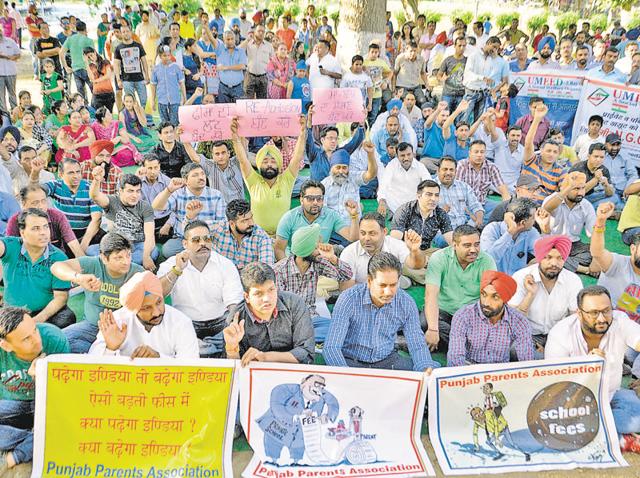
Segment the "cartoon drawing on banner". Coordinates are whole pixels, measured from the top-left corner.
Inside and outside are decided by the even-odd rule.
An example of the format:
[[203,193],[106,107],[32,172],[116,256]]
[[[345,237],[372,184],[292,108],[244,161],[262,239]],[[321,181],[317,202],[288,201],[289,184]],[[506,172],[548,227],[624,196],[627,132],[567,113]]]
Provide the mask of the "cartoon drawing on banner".
[[[277,466],[301,465],[324,466],[343,464],[357,465],[377,462],[377,454],[370,441],[375,439],[375,435],[366,435],[363,430],[363,418],[365,411],[362,407],[355,405],[348,409],[344,417],[339,419],[341,408],[335,396],[326,390],[327,386],[326,380],[322,375],[314,374],[305,377],[300,384],[283,384],[275,386],[270,392],[270,407],[256,422],[264,434],[264,446],[265,452],[271,463]],[[285,460],[283,449],[288,449],[289,461]]]

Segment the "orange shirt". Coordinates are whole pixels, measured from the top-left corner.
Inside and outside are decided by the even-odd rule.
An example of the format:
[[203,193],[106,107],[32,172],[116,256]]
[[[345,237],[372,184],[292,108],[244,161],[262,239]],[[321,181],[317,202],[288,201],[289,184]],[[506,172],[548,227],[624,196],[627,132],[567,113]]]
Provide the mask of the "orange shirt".
[[292,29],[289,28],[285,29],[281,29],[276,32],[276,34],[280,39],[286,46],[288,51],[292,51],[291,50],[293,46],[293,42],[295,37],[295,33]]

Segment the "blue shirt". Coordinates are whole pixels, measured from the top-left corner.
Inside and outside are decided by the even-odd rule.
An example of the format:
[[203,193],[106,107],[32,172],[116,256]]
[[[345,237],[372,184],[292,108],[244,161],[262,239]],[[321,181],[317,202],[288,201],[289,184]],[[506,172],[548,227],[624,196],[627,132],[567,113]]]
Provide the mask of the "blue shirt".
[[[245,50],[237,47],[231,52],[221,43],[217,52],[217,63],[218,67],[223,66],[232,66],[240,64],[247,65],[247,58]],[[228,70],[220,71],[218,68],[218,75],[220,79],[220,82],[229,87],[234,87],[242,83],[244,79],[244,70]]]
[[21,211],[21,209],[16,200],[12,195],[5,192],[0,192],[0,236],[4,236],[6,232],[7,224],[8,220],[15,214]]
[[414,300],[403,290],[399,289],[391,302],[381,307],[377,307],[373,304],[367,284],[357,284],[340,294],[333,311],[331,323],[324,347],[323,356],[328,366],[348,366],[344,357],[368,363],[373,363],[383,360],[393,353],[398,331],[403,332],[416,371],[423,371],[429,368],[436,368],[440,365],[432,359],[420,326],[418,310]]
[[469,148],[470,142],[469,138],[465,143],[465,146],[460,146],[455,136],[451,135],[445,142],[443,156],[449,156],[453,157],[457,161],[469,158]]
[[303,113],[305,110],[305,106],[311,102],[311,88],[309,80],[306,77],[302,78],[295,76],[291,78],[293,86],[291,97],[293,99],[300,99],[302,102]]
[[527,69],[529,65],[532,61],[531,59],[527,59],[525,65],[524,69],[520,69],[518,65],[519,65],[518,60],[513,60],[509,62],[509,69],[510,71],[515,73],[527,70]]
[[[386,129],[387,128],[383,128],[376,131],[371,137],[371,141],[376,149],[377,154],[380,156],[386,153],[386,145],[387,141],[390,137],[390,135]],[[399,134],[396,138],[397,139],[399,138]]]
[[342,229],[350,226],[350,222],[343,218],[338,211],[330,208],[325,204],[322,208],[320,214],[311,224],[305,216],[301,206],[292,209],[286,212],[279,221],[276,233],[277,237],[284,239],[289,243],[295,231],[300,228],[313,224],[319,224],[321,231],[321,238],[323,243],[328,243],[333,233],[337,233]]
[[167,65],[160,63],[154,67],[151,80],[151,84],[156,85],[156,93],[158,104],[167,105],[181,105],[181,96],[180,83],[185,81],[184,74],[182,70],[175,62]]
[[[443,155],[445,141],[443,135],[441,126],[437,125],[435,121],[434,121],[429,128],[425,123],[424,130],[424,147],[422,155],[423,157],[436,158],[440,159]],[[455,131],[454,125],[451,125],[450,132],[453,138]]]
[[221,40],[225,25],[225,19],[221,16],[221,17],[216,19],[215,17],[209,21],[209,28],[211,29],[215,28],[218,32],[218,36]]
[[602,66],[591,69],[586,76],[586,78],[593,79],[599,79],[608,81],[613,82],[621,83],[625,83],[627,79],[627,75],[615,68],[609,73],[605,73]]
[[624,151],[620,151],[614,159],[607,153],[603,162],[603,166],[608,169],[611,177],[611,183],[617,191],[623,191],[631,183],[639,179],[637,167],[632,160]]
[[510,67],[507,61],[501,56],[497,56],[493,61],[491,70],[490,77],[494,82],[494,86],[500,84],[504,78],[509,78],[510,71]]
[[[329,176],[330,168],[329,160],[323,148],[319,145],[315,143],[311,129],[309,129],[307,134],[306,145],[306,152],[310,165],[310,179],[317,181],[322,181],[325,177]],[[364,130],[360,126],[350,141],[342,147],[351,155],[360,145],[364,138]]]
[[497,270],[510,275],[527,266],[529,255],[533,256],[534,252],[534,243],[540,236],[539,232],[533,228],[518,234],[515,240],[509,233],[505,221],[489,223],[482,231],[480,243],[480,249],[493,257],[497,266]]

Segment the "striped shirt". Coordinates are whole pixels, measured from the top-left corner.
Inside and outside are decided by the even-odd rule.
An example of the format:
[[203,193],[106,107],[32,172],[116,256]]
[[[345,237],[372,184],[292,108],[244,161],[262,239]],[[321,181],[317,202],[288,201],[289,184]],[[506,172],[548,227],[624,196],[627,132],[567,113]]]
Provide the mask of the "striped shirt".
[[201,154],[201,160],[200,164],[204,170],[208,179],[210,187],[219,191],[223,196],[227,203],[235,199],[245,199],[245,191],[243,178],[240,169],[238,161],[235,157],[231,158],[226,169],[223,170],[214,162],[205,158]]
[[503,317],[494,325],[483,313],[479,301],[462,308],[455,313],[452,319],[447,360],[447,366],[463,366],[467,362],[482,364],[507,363],[510,358],[510,347],[514,346],[519,361],[534,360],[532,333],[530,325],[526,317],[515,309],[505,305]]
[[448,213],[452,228],[468,223],[471,218],[471,214],[475,214],[483,209],[474,192],[466,182],[456,180],[448,187],[442,184],[437,177],[436,182],[441,185],[440,192],[439,206],[442,207],[446,205],[450,207]]
[[480,203],[484,205],[491,185],[496,191],[499,186],[503,185],[504,183],[499,170],[494,164],[486,160],[483,163],[480,170],[476,170],[472,164],[467,160],[458,161],[456,175],[456,179],[466,182],[472,189]]
[[273,265],[275,261],[272,240],[263,229],[255,225],[251,234],[244,237],[240,243],[236,241],[229,228],[229,223],[226,219],[215,223],[211,228],[211,233],[213,237],[213,246],[214,250],[234,263],[238,270],[241,270],[250,262],[256,261],[270,265]]
[[540,152],[536,152],[532,158],[524,163],[522,170],[522,174],[532,175],[539,180],[541,187],[534,195],[534,199],[541,203],[546,197],[559,190],[559,184],[567,170],[557,162],[553,164],[551,169],[547,169],[543,168]]
[[85,180],[81,180],[75,195],[63,181],[60,179],[42,184],[47,195],[53,199],[55,207],[64,213],[68,220],[73,230],[83,230],[87,228],[91,220],[91,213],[101,213],[101,208],[94,203],[89,196],[90,184]]
[[327,365],[347,367],[346,358],[368,363],[373,363],[383,360],[393,353],[398,332],[402,331],[407,343],[409,352],[416,371],[423,371],[429,368],[436,368],[440,365],[432,359],[420,326],[417,306],[412,298],[403,290],[399,289],[391,302],[381,307],[374,306],[367,284],[357,284],[340,294],[333,311],[330,328],[325,342],[323,354]]
[[165,209],[175,213],[176,217],[175,232],[178,237],[182,237],[186,222],[186,207],[189,202],[193,200],[197,200],[201,202],[203,206],[202,210],[198,215],[196,219],[205,221],[211,228],[215,222],[225,218],[226,203],[220,192],[209,187],[205,187],[199,196],[194,195],[186,186],[170,195],[167,205]]

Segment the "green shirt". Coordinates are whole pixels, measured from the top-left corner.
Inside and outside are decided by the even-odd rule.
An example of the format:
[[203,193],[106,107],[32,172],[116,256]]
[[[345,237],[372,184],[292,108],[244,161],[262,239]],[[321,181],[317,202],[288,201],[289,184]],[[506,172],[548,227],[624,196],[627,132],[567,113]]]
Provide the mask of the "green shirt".
[[333,233],[338,233],[338,231],[350,225],[336,210],[328,208],[327,205],[323,206],[320,214],[313,223],[310,223],[305,216],[301,206],[294,208],[283,215],[278,225],[276,235],[280,238],[285,239],[289,245],[294,232],[302,227],[312,224],[317,224],[320,226],[322,242],[327,244]]
[[497,270],[494,259],[484,252],[480,252],[477,259],[463,270],[451,245],[434,253],[429,260],[425,278],[426,285],[435,285],[439,287],[438,305],[441,310],[453,315],[457,310],[466,305],[479,300],[480,292],[480,281],[482,273],[486,270]]
[[96,292],[85,291],[84,314],[84,318],[91,323],[97,324],[100,314],[105,308],[113,310],[121,308],[119,297],[120,287],[137,272],[145,271],[142,266],[132,263],[129,271],[126,275],[116,279],[111,277],[108,273],[105,266],[99,257],[85,257],[78,258],[81,268],[82,274],[92,274],[98,278],[101,282],[100,290]]
[[55,246],[49,245],[41,257],[34,264],[23,245],[21,239],[16,237],[6,237],[1,239],[5,247],[5,252],[1,259],[4,270],[3,274],[5,287],[4,294],[4,301],[6,305],[26,308],[31,312],[38,312],[45,308],[53,298],[53,290],[68,290],[72,287],[69,282],[58,279],[50,271],[51,265],[59,261],[67,260],[66,255]]
[[[0,349],[0,381],[2,385],[0,388],[0,399],[6,400],[27,401],[35,399],[35,383],[28,372],[32,362],[20,360],[14,353]],[[38,323],[36,326],[42,341],[42,352],[47,355],[69,353],[70,351],[68,340],[62,331],[54,325],[45,323]]]
[[85,47],[94,47],[94,43],[93,40],[82,34],[76,33],[65,40],[63,47],[69,51],[71,56],[71,67],[74,72],[85,68],[85,65],[83,57],[83,51]]
[[250,174],[245,180],[251,199],[251,207],[255,223],[263,229],[270,235],[274,235],[281,217],[289,210],[291,203],[291,197],[295,180],[294,175],[287,169],[282,174],[278,175],[273,186],[271,188],[262,176],[255,171]]

